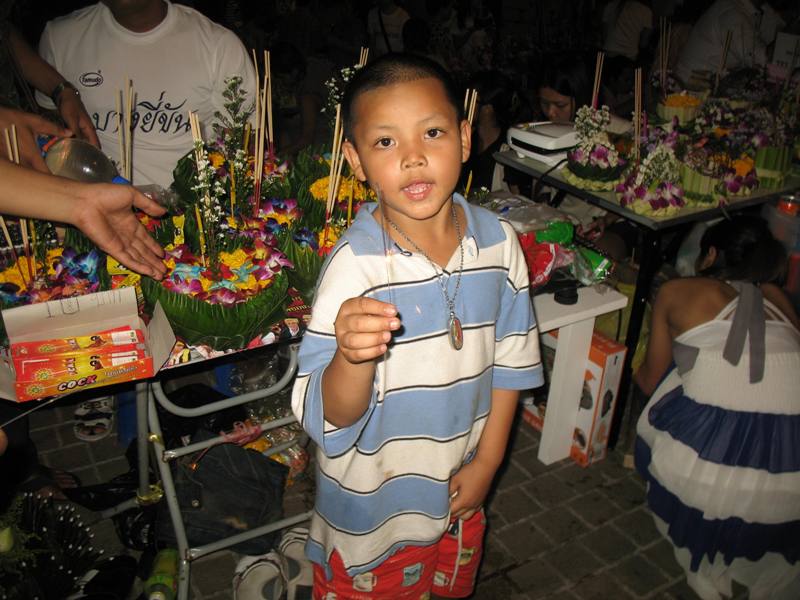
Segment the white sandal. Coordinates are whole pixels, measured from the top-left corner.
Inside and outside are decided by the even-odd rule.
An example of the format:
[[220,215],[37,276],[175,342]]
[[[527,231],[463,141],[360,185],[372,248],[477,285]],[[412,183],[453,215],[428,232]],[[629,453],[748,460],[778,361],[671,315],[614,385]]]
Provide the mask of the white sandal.
[[235,569],[233,581],[233,594],[234,600],[281,600],[287,588],[285,575],[286,569],[283,557],[272,550],[264,555],[254,556],[244,556],[238,563]]
[[279,550],[285,559],[287,570],[287,600],[310,600],[312,596],[313,583],[314,579],[312,563],[306,558],[304,549],[309,533],[308,527],[295,527],[284,532],[279,545]]

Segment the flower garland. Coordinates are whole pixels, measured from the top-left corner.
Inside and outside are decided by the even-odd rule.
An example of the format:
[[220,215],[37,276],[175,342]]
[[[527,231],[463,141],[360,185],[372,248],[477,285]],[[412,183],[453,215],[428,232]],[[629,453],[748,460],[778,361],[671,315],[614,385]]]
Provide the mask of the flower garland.
[[360,64],[349,66],[345,66],[336,74],[327,80],[324,84],[328,91],[328,95],[325,103],[320,112],[327,117],[331,130],[334,126],[336,115],[336,108],[341,102],[344,92],[345,87],[349,82],[361,68]]
[[656,146],[632,172],[615,189],[619,196],[621,206],[629,208],[637,213],[658,217],[673,215],[685,205],[683,189],[678,184],[680,172],[679,162],[672,147],[665,143]]
[[561,171],[567,181],[583,189],[604,190],[611,190],[617,182],[627,162],[610,141],[607,131],[611,118],[608,106],[602,106],[599,110],[587,106],[581,106],[576,113],[575,126],[578,139],[578,145],[567,153],[567,166]]
[[195,256],[185,243],[166,250],[165,262],[171,274],[161,282],[163,287],[173,292],[185,295],[210,304],[220,304],[228,306],[245,302],[270,286],[276,276],[284,268],[292,266],[283,253],[259,240],[255,240],[252,248],[240,248],[230,252],[220,251],[218,271],[214,272],[202,263],[199,257]]
[[96,292],[100,290],[100,278],[101,266],[100,253],[97,249],[84,253],[79,253],[73,248],[59,248],[48,249],[44,263],[47,269],[42,269],[42,263],[37,261],[40,276],[32,282],[28,279],[23,279],[22,273],[28,273],[28,259],[24,256],[19,256],[17,260],[5,268],[0,274],[0,302],[9,306],[24,304],[32,304]]

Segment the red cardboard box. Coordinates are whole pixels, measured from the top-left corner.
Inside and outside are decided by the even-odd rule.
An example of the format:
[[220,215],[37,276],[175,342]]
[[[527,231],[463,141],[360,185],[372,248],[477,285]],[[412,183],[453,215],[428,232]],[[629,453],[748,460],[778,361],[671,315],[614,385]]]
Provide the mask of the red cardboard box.
[[[607,442],[617,398],[626,351],[625,346],[597,332],[594,332],[588,358],[585,365],[583,390],[577,414],[570,455],[580,466],[587,466],[604,458],[607,453]],[[546,400],[523,395],[523,418],[534,428],[541,431],[546,410]],[[557,343],[557,331],[540,335],[542,357],[546,375],[551,374]]]
[[15,371],[14,361],[8,352],[0,361],[0,397],[18,402],[32,400],[77,390],[110,385],[126,381],[149,378],[159,371],[169,357],[176,340],[162,307],[158,303],[147,327],[138,316],[136,293],[132,287],[119,289],[8,309],[2,314],[11,346],[33,342],[94,336],[101,332],[124,327],[141,332],[143,338],[141,352],[136,343],[136,359],[101,364],[89,374],[70,373],[68,368],[52,377],[34,377],[34,381],[25,381],[23,373]]

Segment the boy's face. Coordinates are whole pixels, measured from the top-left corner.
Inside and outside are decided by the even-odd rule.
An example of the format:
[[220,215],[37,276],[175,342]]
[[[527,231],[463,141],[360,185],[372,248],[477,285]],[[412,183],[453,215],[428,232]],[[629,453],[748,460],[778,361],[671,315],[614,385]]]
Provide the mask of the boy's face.
[[353,104],[353,138],[342,146],[345,155],[359,180],[366,181],[381,194],[382,210],[399,225],[413,225],[408,221],[422,221],[436,216],[451,197],[459,178],[461,165],[470,156],[470,128],[466,120],[460,123],[440,81],[432,77],[380,87],[361,94]]

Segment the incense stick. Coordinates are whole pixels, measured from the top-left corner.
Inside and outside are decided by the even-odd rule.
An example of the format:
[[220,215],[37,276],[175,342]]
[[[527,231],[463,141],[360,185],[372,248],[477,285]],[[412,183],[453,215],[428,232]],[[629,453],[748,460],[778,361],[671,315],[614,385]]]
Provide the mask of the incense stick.
[[666,98],[667,73],[669,62],[671,35],[671,22],[665,17],[660,17],[660,39],[659,74],[661,86],[662,96]]
[[635,159],[638,163],[640,156],[641,120],[642,112],[642,69],[638,67],[635,71],[635,93],[634,102],[635,106],[634,113],[634,146],[633,151]]
[[261,111],[260,100],[260,78],[257,57],[255,49],[251,49],[255,73],[255,88],[256,92],[255,103],[255,111],[254,120],[256,129],[259,127]]
[[269,144],[269,154],[271,159],[274,158],[273,116],[272,111],[272,88],[271,65],[270,51],[265,51],[265,71],[266,103],[267,128]]
[[122,90],[118,90],[116,97],[117,120],[118,130],[118,139],[120,163],[120,167],[124,173],[125,171],[125,159],[123,126],[122,99]]
[[253,217],[257,217],[260,206],[260,198],[263,175],[265,129],[265,125],[267,101],[267,94],[268,82],[265,75],[261,91],[261,101],[262,107],[256,140],[255,156],[253,173],[254,179],[254,196]]
[[342,167],[344,161],[341,152],[341,146],[343,139],[343,133],[341,123],[341,105],[337,104],[333,135],[328,187],[328,192],[326,200],[325,223],[325,227],[323,237],[323,248],[327,243],[327,241],[332,211],[337,196]]
[[[29,243],[28,234],[27,219],[21,217],[19,220],[19,225],[22,239],[23,249],[27,262],[26,269],[32,283],[34,276],[34,270],[31,264],[31,251]],[[13,154],[13,162],[18,165],[20,164],[18,139],[16,125],[12,123],[11,128],[11,143]]]
[[[202,157],[202,148],[203,140],[198,118],[196,112],[190,112],[189,115],[190,124],[194,145],[195,158],[196,168],[199,168]],[[201,259],[203,266],[207,266],[205,254],[206,254],[206,243],[201,211],[200,212],[198,204],[195,204],[195,216],[197,221],[200,245]],[[207,190],[204,197],[205,202],[211,202]]]
[[[3,234],[10,251],[15,264],[22,280],[25,285],[28,285],[16,252],[4,218],[0,214],[0,228],[2,228]],[[9,161],[18,163],[18,161],[14,161],[14,155],[12,142],[8,129],[4,129],[4,137]]]
[[597,109],[598,105],[600,88],[604,59],[604,52],[598,52],[597,54],[595,74],[592,98],[592,108]]
[[716,96],[718,89],[723,70],[724,71],[732,38],[732,32],[728,29],[726,36],[720,61],[715,77],[714,88],[714,93]]
[[477,104],[478,95],[477,90],[473,89],[467,89],[467,97],[465,101],[465,116],[471,126],[473,124],[474,116]]

